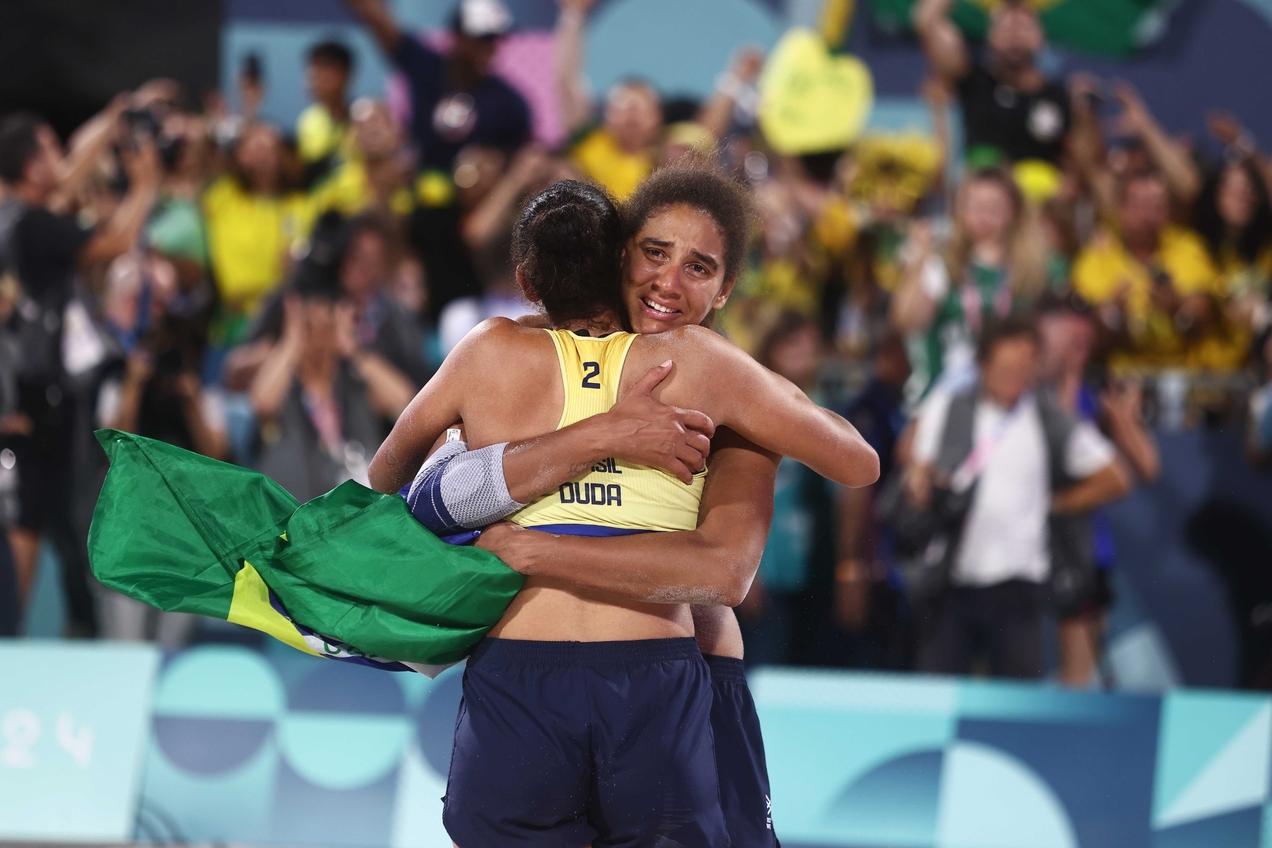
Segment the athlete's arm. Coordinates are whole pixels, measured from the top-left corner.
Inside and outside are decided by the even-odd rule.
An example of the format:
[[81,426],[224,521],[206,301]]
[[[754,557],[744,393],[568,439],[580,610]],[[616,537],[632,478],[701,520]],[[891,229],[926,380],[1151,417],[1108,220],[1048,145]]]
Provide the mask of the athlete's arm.
[[477,542],[522,574],[559,579],[641,602],[735,606],[744,598],[758,567],[771,522],[778,457],[755,447],[734,433],[722,430],[717,437],[695,531],[655,532],[620,537],[598,538],[557,535],[501,523],[486,530]]
[[710,418],[700,412],[667,405],[654,400],[650,395],[674,368],[670,360],[650,369],[630,391],[608,411],[545,435],[509,444],[503,456],[503,470],[510,494],[515,500],[526,502],[556,490],[561,484],[576,479],[595,463],[607,458],[621,459],[632,464],[660,468],[689,485],[694,474],[703,470],[716,428]]
[[641,338],[660,356],[663,344],[680,365],[664,384],[673,398],[693,397],[695,404],[712,416],[718,426],[728,426],[759,447],[799,461],[827,479],[849,487],[869,486],[879,478],[879,459],[875,452],[848,421],[811,401],[796,385],[762,366],[736,346],[710,330],[693,326]]
[[446,358],[436,373],[410,402],[373,458],[367,471],[372,489],[385,493],[394,494],[411,482],[432,449],[454,423],[463,419],[463,391],[485,384],[477,374],[485,352],[479,349],[480,345],[497,347],[500,338],[512,324],[505,319],[491,319],[484,322],[465,336]]
[[435,443],[431,456],[421,468],[406,497],[414,516],[429,529],[439,535],[483,527],[505,518],[533,500],[584,474],[594,464],[610,457],[667,471],[687,485],[704,466],[714,428],[710,419],[696,411],[675,408],[652,400],[650,393],[672,369],[669,362],[653,367],[625,397],[608,411],[552,433],[511,443],[502,443],[471,451],[464,442]]
[[531,501],[584,474],[594,464],[612,456],[633,464],[661,468],[688,485],[704,467],[715,426],[703,413],[671,407],[653,400],[649,393],[672,370],[669,362],[652,368],[623,400],[607,411],[546,435],[511,443],[495,444],[471,452],[463,441],[438,444],[412,484],[407,499],[414,516],[430,530],[440,535],[484,527],[507,517]]

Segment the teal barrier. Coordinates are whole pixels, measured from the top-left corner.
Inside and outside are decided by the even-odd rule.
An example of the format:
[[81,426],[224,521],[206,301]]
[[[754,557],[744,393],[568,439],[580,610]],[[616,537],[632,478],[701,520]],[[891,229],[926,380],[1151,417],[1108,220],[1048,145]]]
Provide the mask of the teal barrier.
[[159,652],[150,646],[84,645],[30,642],[0,642],[0,840],[46,840],[116,842],[128,841],[133,836],[152,685],[159,662]]
[[[167,658],[151,695],[156,654],[145,647],[8,644],[0,647],[0,840],[44,839],[446,848],[450,843],[439,822],[462,671],[455,668],[433,681],[318,660],[281,647],[261,653],[238,647],[201,647]],[[936,678],[768,669],[751,678],[768,751],[773,821],[784,846],[859,848],[1262,848],[1271,842],[1272,697],[1182,689],[1163,697],[1068,692],[1046,687]]]
[[1066,692],[1047,687],[935,678],[771,670],[756,673],[752,684],[763,727],[773,791],[773,814],[784,846],[842,846],[846,848],[1116,848],[1192,846],[1199,848],[1257,848],[1268,845],[1264,833],[1272,752],[1272,698],[1240,694],[1181,690],[1161,697]]

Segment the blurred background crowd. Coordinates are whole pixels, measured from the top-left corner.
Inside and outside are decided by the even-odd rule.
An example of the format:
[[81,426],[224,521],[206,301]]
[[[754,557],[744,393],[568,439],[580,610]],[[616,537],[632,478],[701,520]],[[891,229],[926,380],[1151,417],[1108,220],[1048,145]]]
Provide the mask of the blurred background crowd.
[[[461,0],[442,29],[417,38],[384,0],[345,0],[363,49],[339,37],[306,43],[303,68],[310,102],[286,124],[263,116],[272,57],[249,52],[232,70],[233,87],[201,90],[161,77],[119,94],[87,122],[67,128],[34,111],[12,111],[0,124],[0,636],[22,633],[40,569],[59,567],[67,636],[154,639],[171,648],[199,639],[248,639],[181,616],[160,614],[94,585],[85,540],[106,463],[91,434],[100,427],[123,429],[266,472],[303,501],[364,474],[381,438],[454,344],[483,318],[525,313],[509,257],[512,224],[526,199],[561,178],[596,180],[622,201],[651,170],[696,150],[752,189],[760,215],[748,264],[715,328],[861,429],[884,461],[880,485],[841,492],[790,461],[780,467],[773,528],[756,583],[740,608],[750,662],[888,669],[961,670],[924,660],[933,629],[914,588],[922,579],[884,515],[890,481],[912,496],[925,465],[913,423],[969,385],[991,360],[1020,376],[1002,408],[1036,387],[1099,435],[1066,452],[1076,478],[1117,466],[1081,504],[1094,576],[1069,594],[1029,555],[990,574],[955,574],[956,590],[978,589],[957,626],[972,670],[1027,676],[998,638],[1020,616],[1048,621],[1055,675],[1080,687],[1100,680],[1104,623],[1119,552],[1100,506],[1158,479],[1163,461],[1153,432],[1205,428],[1240,433],[1253,465],[1272,453],[1272,164],[1240,117],[1192,102],[1209,135],[1168,132],[1132,84],[1081,72],[1061,76],[1048,61],[1051,21],[1025,2],[978,7],[949,0],[873,3],[874,18],[912,31],[926,58],[926,126],[897,133],[869,130],[872,67],[835,50],[855,13],[850,3],[827,3],[813,28],[790,32],[775,45],[735,44],[709,95],[689,99],[658,88],[639,69],[598,91],[585,72],[595,0],[560,0],[534,97],[495,70],[515,17],[500,0]],[[990,525],[1009,528],[1062,489],[1040,476],[1009,480]],[[381,96],[352,96],[351,77],[367,61],[387,61],[398,73]],[[1242,683],[1272,683],[1247,655]],[[1037,597],[1012,592],[1021,585],[1052,587]],[[1017,327],[983,344],[986,327]]]

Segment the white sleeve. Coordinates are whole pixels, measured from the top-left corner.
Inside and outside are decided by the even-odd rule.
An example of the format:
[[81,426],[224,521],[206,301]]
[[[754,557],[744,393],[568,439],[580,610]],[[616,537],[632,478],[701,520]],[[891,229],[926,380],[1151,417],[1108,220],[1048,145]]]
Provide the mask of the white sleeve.
[[936,303],[941,303],[946,297],[949,291],[950,285],[949,275],[944,261],[938,256],[933,255],[928,257],[920,271],[919,283],[922,291]]
[[105,427],[114,423],[118,415],[121,402],[122,388],[120,380],[112,378],[104,381],[99,389],[96,409],[97,427]]
[[949,392],[937,390],[932,393],[920,406],[916,414],[917,423],[912,448],[912,456],[915,462],[926,464],[932,464],[937,458],[952,396]]
[[200,393],[200,409],[206,425],[211,429],[219,433],[225,433],[227,429],[227,416],[225,400],[223,391],[218,388],[204,386]]
[[1065,452],[1065,470],[1067,475],[1075,479],[1084,479],[1100,471],[1116,459],[1116,449],[1098,430],[1094,425],[1087,421],[1080,421],[1069,436]]

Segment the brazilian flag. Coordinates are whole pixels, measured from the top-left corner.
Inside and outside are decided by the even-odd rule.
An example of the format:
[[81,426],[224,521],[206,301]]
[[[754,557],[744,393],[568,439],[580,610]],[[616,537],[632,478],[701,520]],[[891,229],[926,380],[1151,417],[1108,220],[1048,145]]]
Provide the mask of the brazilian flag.
[[88,543],[93,574],[106,586],[166,611],[188,612],[223,619],[262,631],[304,652],[399,670],[442,666],[461,660],[499,619],[524,580],[486,550],[444,544],[413,517],[402,497],[377,493],[351,481],[303,505],[267,476],[146,438],[113,430],[100,430],[96,436],[110,458],[110,468],[94,514]]
[[[1026,0],[1039,12],[1044,29],[1052,42],[1089,54],[1124,58],[1157,39],[1164,33],[1171,13],[1178,4],[1177,0]],[[952,19],[972,38],[983,38],[988,27],[989,15],[1003,0],[957,0],[952,10]],[[910,14],[917,0],[870,0],[872,16],[876,24],[886,31],[895,32],[910,30]]]

